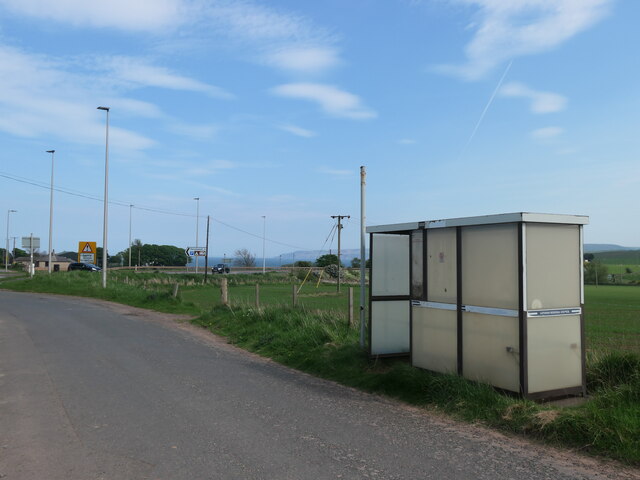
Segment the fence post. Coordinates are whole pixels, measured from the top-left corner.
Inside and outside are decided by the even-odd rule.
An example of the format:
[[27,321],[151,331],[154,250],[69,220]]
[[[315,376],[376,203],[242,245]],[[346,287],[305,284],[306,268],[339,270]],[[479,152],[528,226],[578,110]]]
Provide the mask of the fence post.
[[224,306],[228,305],[228,285],[227,278],[223,277],[221,280],[221,301]]
[[298,300],[297,297],[298,292],[297,290],[297,286],[298,285],[294,284],[292,286],[292,295],[293,307],[296,307],[297,305]]
[[256,283],[255,286],[255,302],[256,308],[260,309],[260,287],[259,283]]
[[353,291],[354,291],[353,287],[349,287],[348,290],[348,326],[350,327],[354,324],[353,301]]
[[177,283],[175,283],[173,289],[173,298],[177,298],[178,293],[179,289],[179,284]]

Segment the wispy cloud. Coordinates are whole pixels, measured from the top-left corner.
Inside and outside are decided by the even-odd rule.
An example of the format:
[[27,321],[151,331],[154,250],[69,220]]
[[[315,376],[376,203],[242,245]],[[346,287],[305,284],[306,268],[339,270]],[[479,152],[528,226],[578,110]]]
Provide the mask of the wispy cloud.
[[438,67],[440,71],[453,74],[471,80],[480,78],[501,63],[521,56],[535,54],[553,49],[567,40],[590,27],[605,17],[613,0],[449,0],[453,3],[478,7],[475,34],[465,49],[466,62],[460,65],[446,65]]
[[0,4],[14,13],[50,20],[72,24],[79,27],[108,27],[134,31],[155,31],[176,25],[182,21],[187,13],[189,4],[183,0],[111,0],[107,2],[78,0],[0,0]]
[[355,119],[371,119],[377,116],[376,112],[364,106],[358,96],[342,90],[334,86],[314,83],[292,83],[278,86],[273,88],[271,92],[276,95],[289,98],[301,99],[311,101],[317,103],[325,113],[334,116]]
[[548,126],[550,127],[545,127],[534,130],[531,132],[531,136],[536,139],[540,139],[543,140],[548,139],[559,136],[564,132],[563,128],[555,126]]
[[319,73],[335,67],[341,63],[338,53],[335,48],[323,46],[297,47],[284,46],[286,47],[276,48],[272,51],[265,53],[265,63],[285,70],[289,70],[298,73]]
[[[104,91],[90,89],[91,82],[84,75],[67,72],[59,62],[39,56],[26,54],[17,49],[0,46],[0,130],[19,136],[27,137],[48,136],[88,144],[100,144],[104,142],[104,116],[95,110],[98,99],[105,99]],[[113,127],[111,133],[114,143],[119,148],[139,150],[151,147],[156,143],[147,137],[125,129]],[[143,111],[147,115],[156,115],[160,112],[151,105],[124,98],[121,103],[130,113],[136,110]],[[55,97],[50,92],[56,92]]]
[[555,93],[550,92],[536,91],[521,83],[511,82],[503,86],[500,91],[500,95],[506,97],[511,97],[524,98],[530,100],[530,108],[532,112],[540,114],[545,113],[551,113],[561,111],[565,109],[568,102],[566,97]]
[[227,99],[233,98],[233,95],[218,87],[181,75],[172,72],[168,69],[147,63],[138,58],[126,57],[113,57],[96,63],[109,71],[113,78],[117,80],[129,83],[133,86],[144,87],[155,87],[176,90],[190,91],[202,93],[212,97]]
[[285,125],[279,125],[278,128],[282,130],[290,133],[294,135],[306,138],[310,138],[316,136],[316,133],[310,130],[294,125],[287,124]]

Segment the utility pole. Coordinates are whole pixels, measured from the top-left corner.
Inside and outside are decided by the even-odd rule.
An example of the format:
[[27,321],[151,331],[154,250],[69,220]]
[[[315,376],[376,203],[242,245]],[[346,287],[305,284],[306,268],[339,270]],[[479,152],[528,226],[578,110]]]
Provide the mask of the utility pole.
[[208,214],[207,219],[207,230],[206,237],[205,258],[205,265],[204,282],[206,285],[207,279],[208,267],[209,245],[209,237],[210,221],[210,217]]
[[338,255],[337,253],[338,261],[338,271],[337,288],[337,292],[340,293],[340,284],[341,262],[341,231],[342,227],[341,220],[344,218],[350,218],[350,215],[335,215],[330,218],[337,218],[338,222]]

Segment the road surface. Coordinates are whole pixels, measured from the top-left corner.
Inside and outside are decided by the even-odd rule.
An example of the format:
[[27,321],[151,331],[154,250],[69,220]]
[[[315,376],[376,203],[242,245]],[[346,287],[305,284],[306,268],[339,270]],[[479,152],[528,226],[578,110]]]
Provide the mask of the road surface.
[[58,296],[0,291],[0,478],[9,480],[138,479],[457,479],[550,479],[554,480],[636,478],[636,472],[505,437],[477,426],[460,424],[440,416],[314,378],[231,347],[221,339],[170,316],[98,301]]

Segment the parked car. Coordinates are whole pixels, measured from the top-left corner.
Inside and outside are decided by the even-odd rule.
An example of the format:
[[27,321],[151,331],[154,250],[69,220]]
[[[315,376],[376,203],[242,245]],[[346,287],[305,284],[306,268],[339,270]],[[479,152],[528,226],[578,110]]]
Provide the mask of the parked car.
[[230,268],[226,265],[222,263],[221,263],[212,267],[212,273],[218,273],[222,274],[230,272]]
[[81,262],[75,262],[68,265],[68,271],[78,270],[85,271],[91,271],[96,272],[101,271],[101,268],[93,264]]

